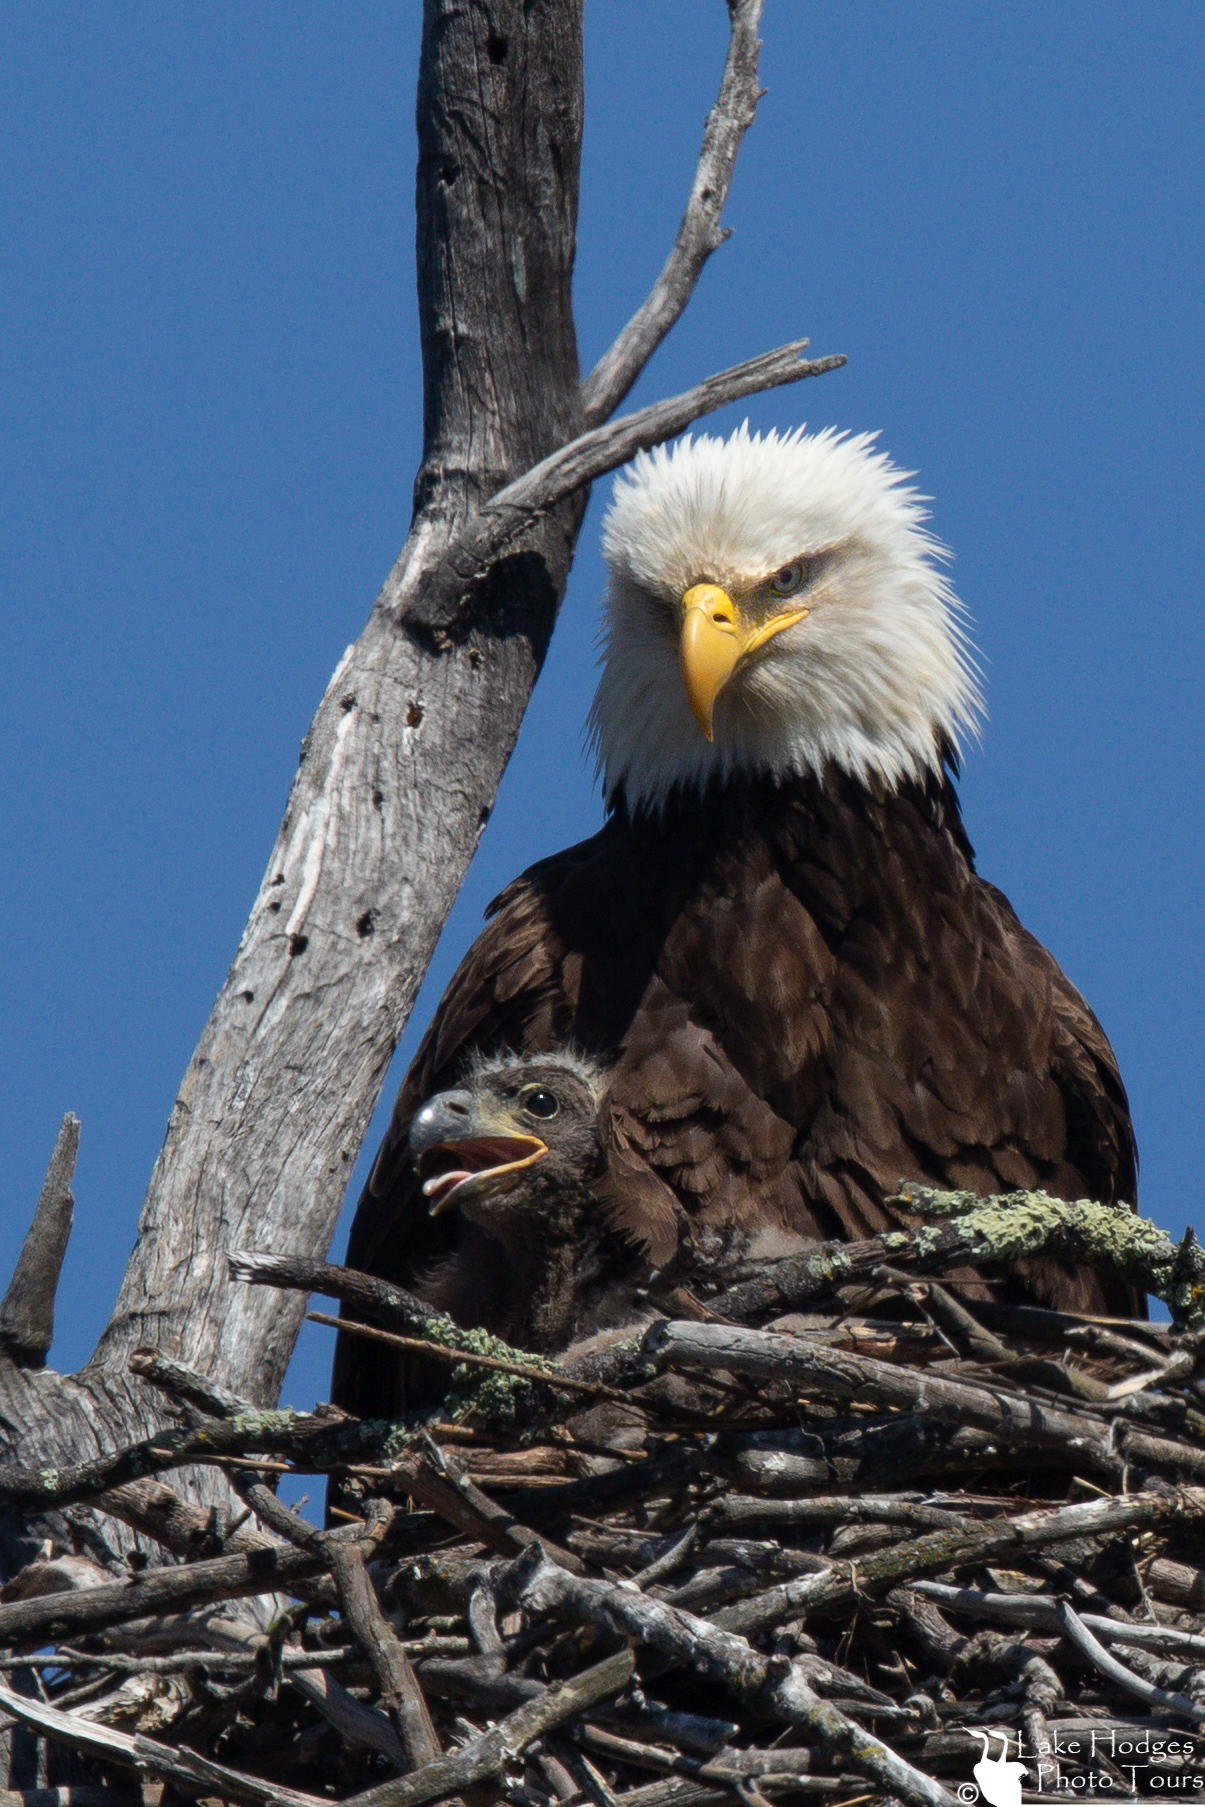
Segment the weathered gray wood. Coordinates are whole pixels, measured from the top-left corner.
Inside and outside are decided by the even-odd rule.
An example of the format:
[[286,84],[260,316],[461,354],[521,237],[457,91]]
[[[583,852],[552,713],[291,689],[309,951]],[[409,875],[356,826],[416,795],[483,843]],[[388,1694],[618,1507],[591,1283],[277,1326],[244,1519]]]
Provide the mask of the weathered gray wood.
[[160,1428],[145,1439],[83,1462],[51,1467],[40,1461],[28,1466],[0,1462],[0,1499],[27,1511],[37,1512],[62,1508],[143,1479],[166,1469],[244,1459],[280,1455],[312,1465],[308,1472],[324,1472],[379,1450],[384,1427],[367,1425],[338,1413],[300,1414],[284,1409],[243,1413],[227,1419],[201,1418],[194,1424]]
[[[1064,1629],[1055,1596],[994,1594],[970,1587],[961,1588],[922,1579],[913,1584],[913,1592],[949,1610],[1000,1622],[1058,1634]],[[1205,1656],[1205,1636],[1154,1622],[1122,1620],[1084,1612],[1079,1615],[1080,1623],[1103,1640],[1177,1656]]]
[[323,1254],[397,1037],[489,812],[556,618],[584,499],[579,495],[522,534],[482,587],[472,623],[452,647],[436,652],[397,625],[473,509],[581,430],[583,414],[570,300],[582,110],[580,0],[427,0],[418,93],[417,270],[424,373],[424,451],[411,533],[360,638],[341,658],[307,736],[280,832],[236,956],[181,1085],[143,1207],[137,1241],[112,1318],[87,1369],[73,1381],[34,1389],[7,1364],[0,1372],[0,1416],[26,1456],[88,1458],[161,1420],[162,1404],[125,1369],[130,1352],[146,1343],[258,1403],[277,1397],[305,1301],[230,1282],[224,1249],[258,1242],[308,1255]]
[[322,1572],[323,1555],[282,1546],[265,1544],[211,1560],[147,1570],[139,1580],[90,1589],[29,1598],[0,1604],[0,1639],[13,1645],[32,1638],[45,1642],[74,1639],[98,1628],[162,1612],[178,1612],[216,1601],[243,1599],[293,1588],[299,1582]]
[[353,1269],[299,1256],[256,1251],[232,1250],[228,1257],[231,1278],[246,1284],[295,1289],[304,1293],[318,1292],[355,1306],[361,1314],[412,1329],[421,1329],[435,1322],[451,1327],[452,1320],[407,1290]]
[[944,1787],[915,1768],[813,1691],[799,1661],[766,1658],[742,1637],[668,1603],[654,1600],[627,1586],[570,1575],[534,1548],[512,1564],[503,1583],[528,1613],[597,1624],[613,1634],[631,1638],[703,1676],[726,1686],[756,1711],[783,1724],[800,1727],[883,1790],[897,1795],[913,1807],[953,1807],[953,1798]]
[[201,1783],[205,1791],[253,1807],[321,1807],[323,1799],[262,1782],[210,1761],[187,1749],[177,1750],[147,1738],[134,1736],[26,1698],[0,1684],[0,1706],[8,1714],[103,1761],[115,1762],[134,1768],[148,1768],[154,1773],[183,1783],[190,1793]]
[[442,1751],[423,1693],[400,1639],[383,1614],[360,1547],[351,1543],[333,1548],[331,1570],[347,1620],[371,1658],[381,1690],[381,1698],[401,1742],[410,1769],[438,1760]]
[[580,432],[582,417],[571,296],[582,107],[579,6],[571,0],[427,0],[418,94],[418,286],[424,373],[425,445],[411,533],[360,638],[338,664],[306,739],[284,820],[235,959],[182,1084],[143,1208],[137,1247],[95,1359],[111,1367],[145,1341],[259,1403],[275,1398],[296,1334],[303,1302],[230,1284],[224,1248],[255,1243],[315,1255],[324,1252],[381,1082],[441,927],[484,826],[551,634],[573,550],[583,497],[554,510],[523,533],[482,586],[470,625],[438,652],[397,628],[468,516],[492,494]]
[[271,1547],[271,1540],[264,1537],[240,1514],[243,1521],[230,1530],[234,1517],[228,1508],[215,1506],[204,1510],[187,1501],[162,1481],[148,1477],[99,1494],[93,1503],[99,1509],[162,1545],[165,1550],[187,1562],[221,1553],[232,1554],[250,1549]]
[[985,1430],[1015,1446],[1074,1448],[1079,1460],[1104,1474],[1119,1475],[1126,1459],[1119,1449],[1143,1459],[1171,1463],[1191,1470],[1200,1464],[1200,1453],[1190,1445],[1142,1436],[1119,1438],[1109,1421],[1055,1405],[1037,1404],[1022,1394],[952,1379],[932,1371],[908,1369],[831,1347],[817,1339],[725,1325],[663,1320],[652,1325],[644,1337],[644,1351],[662,1364],[698,1371],[722,1370],[790,1381],[826,1396],[863,1399],[889,1408],[928,1415]]
[[1137,1675],[1104,1648],[1067,1601],[1058,1599],[1054,1610],[1064,1636],[1110,1681],[1143,1701],[1149,1710],[1169,1712],[1185,1717],[1197,1723],[1205,1722],[1205,1708],[1182,1693],[1168,1691],[1158,1687]]
[[330,1548],[346,1541],[366,1540],[370,1553],[375,1552],[375,1537],[359,1524],[324,1533],[314,1548],[302,1548],[242,1536],[230,1541],[232,1553],[206,1560],[148,1568],[135,1579],[77,1591],[27,1597],[0,1603],[0,1644],[15,1645],[32,1638],[38,1641],[70,1640],[102,1627],[160,1613],[185,1611],[197,1605],[294,1590],[298,1584],[324,1571]]
[[20,1367],[40,1367],[44,1362],[53,1338],[55,1294],[73,1220],[73,1197],[70,1186],[79,1145],[80,1121],[69,1112],[63,1117],[32,1221],[0,1309],[0,1348]]
[[1160,1519],[1182,1509],[1166,1494],[1138,1493],[1126,1496],[1112,1496],[1057,1509],[992,1520],[909,1539],[859,1556],[851,1564],[835,1563],[825,1571],[792,1580],[721,1609],[712,1616],[715,1624],[748,1636],[769,1623],[854,1601],[862,1591],[870,1593],[968,1562],[997,1558],[1020,1549],[1046,1546],[1086,1536],[1103,1535]]
[[70,1381],[0,1370],[0,1414],[25,1455],[87,1459],[158,1422],[162,1407],[125,1369],[130,1351],[146,1342],[259,1402],[276,1398],[304,1302],[230,1282],[224,1247],[255,1240],[313,1255],[325,1250],[377,1091],[441,925],[477,843],[548,641],[569,565],[582,497],[534,524],[500,563],[469,631],[446,652],[427,651],[396,622],[479,502],[581,431],[581,405],[570,299],[581,119],[580,6],[564,0],[480,0],[469,7],[431,0],[426,9],[419,93],[418,264],[425,384],[425,450],[412,532],[360,639],[342,658],[307,737],[285,818],[239,950],[177,1096],[117,1307],[89,1368]]
[[385,1783],[350,1798],[344,1807],[419,1807],[501,1774],[505,1766],[539,1737],[621,1690],[630,1681],[636,1665],[632,1652],[624,1649],[567,1681],[548,1688],[455,1753],[432,1762],[403,1779]]
[[[384,1713],[358,1700],[322,1667],[301,1663],[287,1670],[288,1684],[306,1700],[349,1741],[376,1751],[399,1769],[406,1767],[405,1754],[393,1726]],[[210,1618],[199,1635],[203,1641],[224,1649],[233,1648],[241,1652],[252,1652],[263,1643],[263,1630],[244,1619]]]
[[227,1418],[252,1409],[250,1402],[209,1380],[184,1364],[164,1356],[152,1349],[137,1349],[130,1357],[129,1366],[132,1371],[174,1400],[179,1400],[212,1417]]

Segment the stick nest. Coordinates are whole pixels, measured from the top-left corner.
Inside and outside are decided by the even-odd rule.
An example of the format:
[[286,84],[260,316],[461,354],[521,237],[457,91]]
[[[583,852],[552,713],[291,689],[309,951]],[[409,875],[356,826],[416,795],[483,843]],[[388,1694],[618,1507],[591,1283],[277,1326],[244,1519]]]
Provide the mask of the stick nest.
[[[915,1231],[674,1283],[629,1336],[587,1361],[559,1365],[436,1320],[401,1290],[321,1264],[260,1255],[231,1258],[239,1278],[339,1296],[365,1333],[447,1366],[449,1397],[438,1411],[396,1423],[363,1424],[335,1412],[253,1412],[188,1370],[148,1352],[134,1364],[166,1399],[162,1434],[69,1471],[0,1471],[13,1537],[33,1539],[34,1556],[0,1591],[0,1707],[9,1717],[9,1782],[30,1805],[112,1807],[159,1797],[400,1807],[441,1800],[683,1807],[816,1796],[839,1807],[893,1800],[926,1807],[1026,1801],[1205,1793],[1205,1363],[1200,1252],[1118,1212],[1028,1194],[988,1201],[912,1190],[901,1200],[931,1220]],[[1160,1292],[1174,1313],[1168,1324],[1092,1320],[983,1298],[940,1272],[1054,1248],[1113,1265]],[[275,1491],[285,1475],[330,1476],[336,1506],[325,1531],[282,1504]],[[203,1503],[198,1476],[226,1476],[238,1510]]]

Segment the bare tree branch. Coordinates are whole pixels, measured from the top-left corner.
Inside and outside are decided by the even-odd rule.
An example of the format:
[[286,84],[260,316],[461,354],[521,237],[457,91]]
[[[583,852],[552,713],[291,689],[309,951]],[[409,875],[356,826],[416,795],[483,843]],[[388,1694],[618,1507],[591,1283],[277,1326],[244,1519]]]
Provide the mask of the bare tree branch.
[[218,1601],[252,1597],[296,1588],[297,1584],[322,1572],[324,1555],[280,1545],[264,1545],[209,1560],[146,1570],[141,1578],[86,1590],[20,1599],[0,1604],[0,1640],[13,1644],[30,1637],[43,1640],[80,1637],[96,1628],[164,1612],[179,1612]]
[[493,0],[481,6],[426,0],[419,83],[418,264],[426,439],[411,533],[359,640],[341,659],[308,734],[283,822],[234,962],[185,1076],[143,1209],[137,1247],[95,1361],[111,1375],[138,1345],[151,1344],[261,1404],[276,1396],[300,1323],[301,1301],[230,1285],[223,1250],[255,1241],[305,1254],[323,1253],[397,1037],[485,823],[551,633],[574,547],[581,505],[574,500],[533,525],[491,578],[490,608],[453,650],[432,652],[397,630],[397,616],[419,597],[462,525],[489,496],[582,430],[571,292],[581,118],[580,0]]
[[686,1664],[709,1680],[721,1682],[758,1713],[806,1731],[887,1792],[916,1807],[953,1807],[953,1796],[941,1785],[920,1771],[813,1692],[803,1662],[766,1658],[743,1638],[665,1602],[649,1599],[636,1590],[609,1582],[570,1576],[534,1549],[515,1560],[504,1583],[529,1613],[589,1621],[648,1646],[673,1662]]
[[181,1783],[190,1796],[201,1783],[205,1793],[243,1803],[248,1807],[325,1807],[324,1799],[266,1783],[219,1765],[186,1748],[178,1750],[144,1737],[134,1737],[110,1727],[79,1719],[71,1714],[27,1698],[0,1685],[0,1704],[5,1712],[35,1728],[99,1758],[118,1761],[135,1769],[144,1767],[156,1774]]
[[731,26],[729,45],[717,101],[710,111],[686,209],[671,252],[648,297],[582,384],[585,422],[592,427],[609,418],[643,370],[655,350],[685,309],[706,261],[731,232],[719,226],[743,135],[753,120],[760,95],[758,84],[759,41],[757,35],[763,0],[728,0]]
[[413,1497],[468,1536],[505,1555],[515,1556],[534,1543],[541,1545],[554,1561],[571,1572],[579,1572],[584,1565],[573,1553],[518,1522],[512,1514],[473,1485],[443,1450],[439,1452],[440,1467],[429,1461],[399,1465],[397,1485],[404,1485]]
[[[340,661],[305,740],[285,816],[234,961],[183,1079],[143,1207],[136,1244],[114,1312],[89,1366],[76,1376],[31,1373],[0,1359],[0,1456],[20,1450],[53,1468],[147,1434],[163,1417],[162,1399],[127,1367],[133,1349],[146,1345],[193,1366],[218,1386],[262,1404],[275,1400],[301,1321],[303,1299],[231,1284],[225,1248],[257,1241],[312,1257],[326,1250],[367,1123],[438,934],[478,843],[554,626],[585,500],[573,498],[530,525],[489,578],[490,607],[453,650],[432,652],[396,625],[476,507],[583,429],[571,293],[581,121],[581,0],[426,0],[419,80],[418,277],[424,376],[424,451],[410,536],[361,637]],[[221,1499],[225,1483],[211,1470],[201,1495]]]
[[1177,1692],[1170,1692],[1142,1679],[1107,1651],[1066,1601],[1058,1600],[1054,1608],[1064,1635],[1103,1675],[1127,1692],[1142,1700],[1149,1710],[1174,1712],[1198,1723],[1205,1721],[1205,1707]]
[[380,1316],[385,1323],[399,1323],[408,1328],[421,1328],[429,1334],[429,1326],[435,1322],[454,1330],[452,1320],[404,1288],[349,1268],[301,1256],[275,1254],[264,1251],[232,1250],[227,1257],[231,1278],[242,1283],[324,1294],[354,1306],[371,1316]]
[[632,1652],[624,1649],[566,1682],[550,1688],[522,1706],[453,1755],[443,1757],[411,1775],[350,1797],[344,1807],[417,1807],[496,1776],[534,1740],[622,1689],[632,1677],[636,1663]]
[[359,1336],[406,1351],[422,1354],[460,1366],[478,1367],[524,1379],[531,1383],[611,1401],[641,1416],[651,1411],[660,1416],[677,1417],[672,1408],[661,1408],[647,1401],[631,1399],[616,1388],[563,1375],[554,1368],[510,1361],[417,1338],[407,1338],[350,1320],[318,1312],[309,1312],[306,1320],[336,1329],[346,1335]]
[[[283,1546],[228,1548],[229,1526],[147,1479],[101,1495],[97,1504],[152,1527],[185,1562],[122,1576],[105,1534],[76,1513],[70,1531],[91,1534],[87,1553],[37,1555],[0,1601],[0,1673],[37,1668],[49,1700],[12,1686],[27,1726],[102,1760],[141,1760],[189,1789],[260,1807],[302,1782],[351,1807],[417,1807],[494,1776],[529,1807],[574,1799],[573,1779],[596,1807],[724,1807],[717,1784],[759,1807],[780,1791],[851,1795],[854,1770],[911,1807],[948,1807],[974,1753],[956,1723],[984,1724],[986,1687],[1005,1683],[1032,1753],[1056,1748],[1075,1776],[1110,1760],[1090,1739],[1133,1735],[1133,1697],[1160,1743],[1186,1718],[1199,1722],[1205,1578],[1159,1552],[1197,1548],[1205,1491],[1125,1469],[1120,1493],[1073,1500],[1094,1415],[1080,1410],[1070,1362],[1064,1408],[1044,1386],[1018,1380],[1011,1395],[974,1363],[954,1377],[947,1358],[981,1346],[975,1324],[888,1326],[855,1316],[834,1296],[806,1334],[706,1325],[709,1352],[685,1350],[700,1409],[721,1371],[752,1367],[783,1382],[705,1419],[707,1432],[629,1468],[562,1484],[603,1446],[576,1415],[541,1448],[522,1437],[523,1411],[507,1411],[500,1435],[449,1410],[434,1436],[412,1423],[358,1425],[332,1412],[244,1414],[243,1429],[215,1419],[186,1433],[223,1442],[293,1437],[302,1469],[340,1467],[353,1485],[372,1484],[359,1521],[326,1533],[303,1521],[238,1456],[234,1487]],[[638,1645],[643,1678],[621,1700],[585,1709],[590,1677],[557,1686],[600,1635]],[[943,1490],[947,1453],[924,1429],[988,1416],[998,1433],[973,1466],[998,1470],[990,1490]],[[917,1493],[880,1492],[888,1463],[872,1454],[862,1494],[839,1490],[839,1464],[891,1425],[910,1447]],[[734,1695],[733,1720],[704,1720],[645,1698],[644,1688],[674,1669],[679,1700],[692,1673]],[[1044,1444],[1049,1477],[997,1413],[1024,1407],[1050,1431],[1060,1410],[1078,1418]],[[1168,1428],[1188,1425],[1195,1381],[1182,1365],[1151,1402]],[[218,1600],[268,1591],[304,1602],[252,1624],[215,1611]],[[1068,1598],[990,1592],[999,1562],[1047,1576]],[[738,1735],[743,1745],[767,1719],[806,1731],[808,1748],[717,1750]],[[208,1399],[202,1377],[158,1358],[153,1373],[176,1396]],[[0,1807],[129,1807],[128,1803],[25,1793]],[[1146,1347],[1117,1338],[1104,1367],[1148,1372]],[[198,1728],[223,1759],[251,1769],[205,1770],[188,1746]],[[304,1697],[304,1719],[290,1707],[283,1743],[273,1696],[280,1685]],[[1153,1597],[1176,1602],[1176,1626],[1130,1616]],[[908,1645],[940,1673],[941,1709],[907,1657]],[[886,1409],[834,1420],[813,1394]],[[73,1488],[79,1476],[33,1473],[34,1490]],[[113,1725],[165,1739],[147,1747],[107,1736]],[[196,1561],[199,1530],[227,1551],[219,1561]],[[576,1716],[576,1726],[538,1752],[529,1740]],[[653,1769],[670,1793],[630,1787],[632,1773]],[[344,1463],[364,1438],[385,1466]],[[92,1647],[32,1652],[68,1631]],[[944,1611],[1009,1630],[956,1631]],[[665,1324],[658,1336],[680,1352],[690,1325]],[[15,1778],[35,1775],[23,1735]],[[760,1494],[732,1496],[734,1467]],[[380,1785],[374,1752],[402,1774]],[[866,1344],[895,1351],[891,1362],[865,1360]],[[389,1317],[399,1302],[372,1297],[371,1308]],[[233,1688],[218,1683],[233,1649]],[[1026,1633],[1057,1634],[1039,1650]],[[650,1384],[642,1362],[628,1384]]]
[[[1061,1602],[1049,1595],[1008,1595],[985,1592],[981,1588],[957,1587],[921,1579],[913,1585],[912,1592],[936,1602],[947,1611],[964,1611],[1004,1623],[1059,1634],[1065,1629],[1059,1610]],[[1080,1624],[1108,1643],[1116,1642],[1175,1656],[1205,1656],[1205,1637],[1156,1622],[1137,1622],[1090,1613],[1078,1614]]]
[[137,1374],[173,1399],[180,1400],[208,1415],[220,1418],[228,1418],[253,1409],[247,1400],[214,1383],[187,1366],[162,1355],[152,1349],[138,1349],[131,1354],[129,1366]]
[[1005,1390],[897,1366],[826,1345],[806,1336],[739,1328],[723,1324],[657,1320],[645,1334],[643,1347],[653,1360],[691,1371],[722,1371],[790,1381],[829,1396],[872,1399],[874,1404],[951,1419],[1026,1443],[1052,1443],[1079,1448],[1082,1459],[1095,1458],[1104,1468],[1116,1460],[1109,1424],[1086,1413],[1034,1404],[1032,1400]]
[[412,1770],[438,1760],[443,1753],[423,1694],[400,1639],[383,1614],[366,1567],[363,1552],[357,1544],[349,1543],[332,1548],[331,1569],[348,1623],[369,1654],[378,1677],[383,1705],[387,1708]]
[[584,433],[549,456],[493,497],[475,516],[446,553],[417,602],[407,607],[402,619],[408,630],[425,629],[446,645],[446,635],[462,611],[470,587],[536,517],[641,451],[672,437],[700,417],[744,397],[841,367],[847,360],[842,353],[808,361],[801,356],[810,342],[803,338],[715,374],[692,389]]
[[0,1500],[28,1511],[61,1508],[186,1464],[219,1464],[232,1460],[253,1468],[252,1457],[277,1454],[314,1465],[307,1472],[322,1472],[377,1451],[387,1427],[377,1423],[375,1429],[343,1414],[301,1414],[286,1410],[243,1413],[228,1419],[206,1419],[188,1426],[162,1429],[138,1444],[58,1468],[0,1463]]
[[204,1509],[189,1502],[160,1480],[144,1478],[98,1494],[93,1501],[94,1506],[163,1546],[169,1552],[187,1562],[221,1553],[232,1554],[258,1548],[272,1548],[271,1542],[244,1520],[232,1529],[232,1514],[225,1506]]

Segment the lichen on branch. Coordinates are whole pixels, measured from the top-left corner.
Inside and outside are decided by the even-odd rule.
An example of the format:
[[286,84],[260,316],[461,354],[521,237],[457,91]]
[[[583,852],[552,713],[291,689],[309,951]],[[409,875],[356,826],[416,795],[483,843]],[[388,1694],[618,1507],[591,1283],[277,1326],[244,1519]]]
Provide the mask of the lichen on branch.
[[[1205,1253],[1190,1226],[1178,1244],[1152,1222],[1120,1206],[1101,1204],[1090,1200],[1064,1201],[1037,1190],[982,1197],[967,1190],[944,1191],[905,1181],[891,1202],[911,1211],[956,1221],[969,1243],[966,1256],[973,1261],[1012,1261],[1054,1250],[1076,1261],[1108,1266],[1144,1288],[1167,1305],[1176,1324],[1187,1329],[1205,1328]],[[922,1262],[943,1249],[944,1224],[883,1234],[881,1241],[892,1258],[907,1253]]]

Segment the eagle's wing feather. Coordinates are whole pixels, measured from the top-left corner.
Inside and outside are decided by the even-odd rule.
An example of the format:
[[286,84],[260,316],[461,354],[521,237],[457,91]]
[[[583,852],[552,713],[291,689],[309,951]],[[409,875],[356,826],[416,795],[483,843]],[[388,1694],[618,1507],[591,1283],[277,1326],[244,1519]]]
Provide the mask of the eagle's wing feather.
[[1054,1022],[1051,1068],[1067,1110],[1065,1158],[1086,1181],[1086,1194],[1100,1202],[1136,1204],[1138,1157],[1127,1097],[1113,1050],[1094,1012],[1045,948],[1019,921],[1004,895],[985,881],[980,881],[1005,916],[1032,969],[1047,976]]

